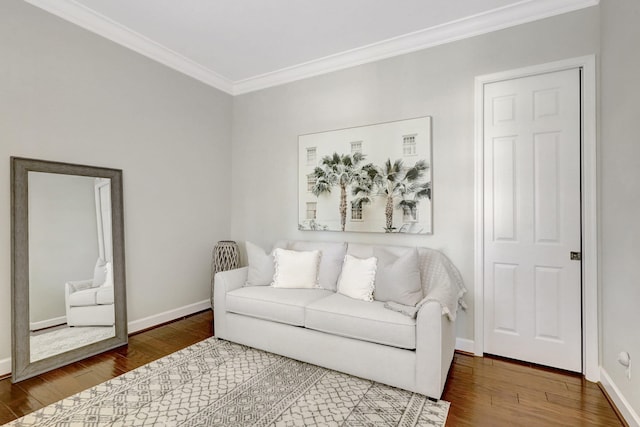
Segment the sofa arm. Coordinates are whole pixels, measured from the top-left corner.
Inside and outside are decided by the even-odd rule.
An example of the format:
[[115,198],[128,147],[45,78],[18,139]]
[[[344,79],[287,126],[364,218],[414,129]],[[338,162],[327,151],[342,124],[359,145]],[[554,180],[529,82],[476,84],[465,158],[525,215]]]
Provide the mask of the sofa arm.
[[65,283],[65,289],[68,294],[82,290],[93,288],[93,282],[92,278],[87,280],[75,281],[69,281]]
[[248,274],[248,267],[245,267],[237,269],[224,271],[216,273],[214,277],[214,305],[213,309],[214,315],[214,333],[217,338],[226,338],[226,294],[232,290],[240,288],[246,283]]
[[442,314],[442,307],[437,301],[431,301],[423,304],[417,314],[416,327],[416,388],[418,392],[434,398],[440,398],[447,378],[448,371],[452,361],[455,347],[455,322],[449,320],[447,316]]
[[65,309],[67,313],[68,318],[68,313],[70,306],[70,301],[69,301],[71,293],[77,292],[81,290],[88,289],[94,287],[92,278],[87,280],[75,281],[69,281],[65,283],[64,293],[65,301]]

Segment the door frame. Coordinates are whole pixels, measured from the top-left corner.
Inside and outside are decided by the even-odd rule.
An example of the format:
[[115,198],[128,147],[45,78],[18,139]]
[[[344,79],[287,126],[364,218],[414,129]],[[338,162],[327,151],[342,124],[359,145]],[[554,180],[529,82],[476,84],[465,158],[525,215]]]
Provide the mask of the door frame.
[[484,139],[483,117],[484,99],[484,86],[491,83],[541,74],[578,68],[582,70],[581,105],[581,187],[582,247],[582,372],[587,380],[596,382],[600,380],[599,364],[598,306],[598,239],[597,214],[598,210],[597,189],[596,70],[596,61],[595,54],[475,77],[475,171],[474,206],[475,214],[474,235],[474,354],[481,357],[484,353]]

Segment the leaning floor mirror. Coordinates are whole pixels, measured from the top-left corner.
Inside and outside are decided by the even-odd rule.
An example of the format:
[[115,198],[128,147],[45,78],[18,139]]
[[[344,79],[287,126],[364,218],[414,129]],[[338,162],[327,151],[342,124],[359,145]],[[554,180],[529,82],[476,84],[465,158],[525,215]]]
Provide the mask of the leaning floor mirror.
[[122,170],[12,157],[11,161],[12,257],[12,382],[18,382],[53,369],[126,344],[127,340],[122,179]]

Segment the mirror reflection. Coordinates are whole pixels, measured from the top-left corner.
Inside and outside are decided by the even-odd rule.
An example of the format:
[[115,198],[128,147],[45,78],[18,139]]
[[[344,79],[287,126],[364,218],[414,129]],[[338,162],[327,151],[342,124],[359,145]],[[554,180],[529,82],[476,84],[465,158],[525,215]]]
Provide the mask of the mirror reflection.
[[28,171],[29,238],[29,297],[30,363],[116,336],[115,327],[112,220],[111,179]]

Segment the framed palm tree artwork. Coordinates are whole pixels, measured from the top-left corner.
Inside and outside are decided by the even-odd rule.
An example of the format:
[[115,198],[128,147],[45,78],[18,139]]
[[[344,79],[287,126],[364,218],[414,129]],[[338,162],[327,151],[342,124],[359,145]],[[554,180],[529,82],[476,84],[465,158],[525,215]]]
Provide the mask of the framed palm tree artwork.
[[303,230],[428,234],[432,233],[431,123],[431,117],[423,117],[310,134],[299,136],[299,214],[298,229]]

